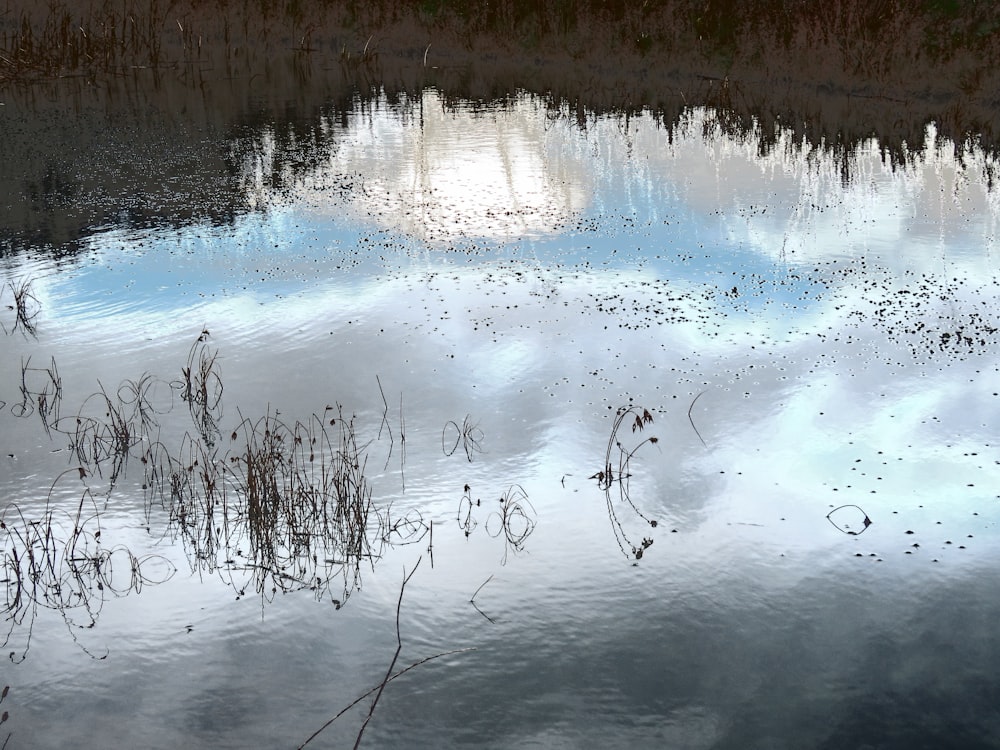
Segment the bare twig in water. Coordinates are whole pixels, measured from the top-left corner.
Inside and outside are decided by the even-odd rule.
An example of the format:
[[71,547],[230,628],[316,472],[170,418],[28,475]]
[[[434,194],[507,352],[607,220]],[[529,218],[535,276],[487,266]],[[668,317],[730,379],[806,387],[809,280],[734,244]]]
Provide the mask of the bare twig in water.
[[[833,509],[826,516],[833,526],[844,533],[850,535],[860,535],[873,523],[868,515],[860,506],[853,504],[846,504]],[[856,531],[851,528],[851,519],[841,512],[851,508],[856,509],[860,515],[861,531]],[[838,521],[834,520],[833,516],[839,513],[842,520]]]
[[[471,423],[471,415],[466,415],[461,427],[453,420],[446,423],[442,431],[442,448],[445,455],[449,457],[455,453],[457,449],[461,445],[469,462],[472,462],[473,454],[477,452],[482,452],[481,442],[484,436],[477,423]],[[455,437],[453,444],[449,439],[449,427],[453,428]]]
[[491,581],[494,576],[491,574],[477,589],[470,600],[470,603],[474,602],[475,599],[479,592]]
[[[631,417],[631,429],[633,433],[643,431],[645,426],[653,422],[653,417],[649,411],[635,406],[623,407],[617,410],[605,454],[604,468],[588,478],[597,480],[599,488],[604,491],[609,516],[616,539],[622,552],[628,556],[630,551],[636,560],[641,559],[646,549],[654,543],[652,538],[643,537],[639,544],[634,544],[629,538],[612,501],[611,491],[612,487],[617,487],[619,499],[628,505],[635,514],[645,523],[654,528],[658,525],[657,521],[649,518],[636,506],[629,493],[630,461],[645,444],[658,444],[658,439],[654,436],[643,439],[630,450],[626,449],[619,438],[619,432],[625,422],[626,418]],[[612,455],[617,448],[617,467],[612,464]]]
[[375,696],[365,720],[360,729],[354,746],[355,750],[360,746],[363,734],[374,712],[376,706],[387,684],[413,669],[430,661],[446,656],[476,650],[472,648],[456,649],[426,657],[397,672],[392,673],[402,648],[402,644],[400,628],[400,618],[401,606],[406,585],[415,573],[422,559],[421,557],[409,574],[405,574],[400,589],[396,612],[396,624],[397,648],[385,676],[381,682],[346,706],[317,730],[296,749],[301,750],[346,712],[371,695]]
[[360,746],[363,734],[371,718],[385,688],[390,679],[402,648],[400,628],[400,614],[402,601],[406,585],[418,569],[422,558],[418,558],[417,562],[409,574],[404,574],[397,602],[396,617],[397,648],[385,676],[371,705],[368,713],[360,729],[354,746],[355,750]]
[[[303,743],[296,750],[301,750],[310,742],[323,731],[331,725],[346,712],[377,691],[382,687],[382,682],[372,688],[367,692],[357,698],[338,712],[335,716],[330,719]],[[430,661],[447,656],[477,650],[473,647],[453,650],[426,657],[393,674],[386,682],[390,682],[405,674],[411,670]]]
[[[511,548],[518,554],[524,549],[525,542],[535,528],[537,513],[531,504],[525,491],[520,485],[514,484],[499,498],[500,510],[493,513],[487,518],[486,531],[493,538],[503,534],[505,546],[501,564],[505,565]],[[495,528],[498,521],[500,528]]]
[[434,566],[433,555],[433,520],[431,520],[429,526],[429,543],[427,549],[427,551],[430,557],[432,570]]
[[[387,418],[388,406],[387,400],[379,377],[376,374],[376,379],[379,387],[380,393],[383,403],[383,411],[382,420],[379,428],[378,439],[381,439],[382,431],[384,429],[388,432],[390,443],[390,447],[385,463],[384,470],[388,468],[392,455],[395,442],[392,430]],[[399,427],[401,447],[400,460],[400,472],[403,492],[405,490],[405,476],[404,471],[406,451],[405,438],[405,421],[403,415],[403,397],[401,392],[400,396],[399,413]]]
[[705,441],[702,437],[693,420],[692,411],[695,404],[698,400],[707,391],[703,391],[695,396],[690,405],[687,413],[689,421],[696,435],[697,435],[703,446],[707,448],[707,445]]
[[491,574],[476,590],[470,600],[470,602],[476,610],[479,613],[492,624],[496,624],[495,620],[487,615],[481,610],[475,602],[475,599],[478,594],[493,578],[493,574]]
[[376,379],[380,392],[383,403],[383,413],[378,434],[377,439],[381,439],[383,427],[388,433],[390,441],[390,446],[388,454],[386,458],[385,469],[387,469],[391,458],[395,442],[391,427],[387,418],[388,407],[387,400],[379,377],[376,373]]
[[403,414],[403,397],[401,392],[400,397],[399,415],[400,429],[401,453],[400,462],[401,484],[402,491],[405,491],[405,481],[404,468],[406,452],[405,420]]

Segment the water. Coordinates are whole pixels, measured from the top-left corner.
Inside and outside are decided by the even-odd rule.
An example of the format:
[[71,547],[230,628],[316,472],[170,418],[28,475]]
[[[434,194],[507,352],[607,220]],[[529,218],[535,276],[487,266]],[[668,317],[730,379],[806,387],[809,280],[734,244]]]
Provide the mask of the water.
[[[366,747],[601,747],[635,745],[684,748],[995,747],[1000,736],[996,649],[998,518],[996,194],[987,189],[989,157],[972,148],[961,163],[932,127],[907,164],[890,166],[875,141],[858,145],[845,180],[842,157],[779,134],[771,150],[758,148],[759,132],[730,133],[711,110],[691,108],[669,127],[655,117],[592,113],[582,128],[574,112],[524,93],[501,103],[447,101],[431,87],[409,97],[354,97],[281,119],[244,115],[240,128],[207,116],[163,122],[141,108],[93,140],[104,153],[144,154],[156,177],[136,161],[65,157],[71,129],[99,134],[103,115],[76,109],[77,126],[62,126],[41,107],[5,108],[11,131],[49,121],[51,179],[67,187],[16,211],[4,236],[0,437],[9,664],[2,671],[11,747],[297,747],[340,710],[381,682],[401,642],[395,671],[446,652],[388,683],[363,734]],[[349,422],[370,501],[369,526],[342,537],[313,518],[251,514],[245,452],[263,443],[267,434],[283,434],[290,476],[321,482]],[[371,697],[330,724],[309,746],[353,745]],[[115,450],[107,403],[133,418],[132,450]],[[210,518],[206,472],[229,490]],[[31,281],[22,321],[11,308],[20,280]],[[326,458],[305,459],[311,436],[330,440]]]

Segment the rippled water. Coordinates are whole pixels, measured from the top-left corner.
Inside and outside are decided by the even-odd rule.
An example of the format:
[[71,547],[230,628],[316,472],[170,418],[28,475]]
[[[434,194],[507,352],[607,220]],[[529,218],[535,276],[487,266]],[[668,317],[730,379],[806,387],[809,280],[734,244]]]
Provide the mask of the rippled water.
[[[448,651],[387,684],[363,737],[366,747],[994,747],[1000,739],[996,641],[998,536],[997,195],[986,188],[993,162],[972,147],[961,162],[931,128],[908,164],[890,166],[874,140],[846,157],[783,138],[761,150],[757,133],[727,134],[711,110],[693,109],[669,127],[652,116],[592,115],[587,121],[526,95],[499,104],[447,103],[431,88],[414,98],[368,100],[344,111],[216,135],[229,164],[217,203],[241,206],[222,221],[214,209],[177,221],[101,220],[61,248],[12,239],[3,260],[0,441],[10,661],[2,671],[11,747],[294,747],[384,678],[397,645],[396,620],[403,576],[413,571],[399,604],[400,668]],[[177,478],[239,457],[250,427],[266,417],[331,437],[352,417],[372,502],[370,550],[358,558],[317,535],[281,574],[264,563],[280,544],[235,515],[214,525],[178,514],[185,490],[157,494],[152,458],[172,455]],[[91,461],[69,447],[80,426],[110,420],[100,393],[127,412],[141,386],[151,425],[132,449]],[[371,698],[327,727],[309,747],[354,743]],[[202,356],[211,364],[207,409],[182,397]],[[27,320],[17,320],[14,293],[28,279]],[[31,548],[55,561],[32,568],[24,561]]]

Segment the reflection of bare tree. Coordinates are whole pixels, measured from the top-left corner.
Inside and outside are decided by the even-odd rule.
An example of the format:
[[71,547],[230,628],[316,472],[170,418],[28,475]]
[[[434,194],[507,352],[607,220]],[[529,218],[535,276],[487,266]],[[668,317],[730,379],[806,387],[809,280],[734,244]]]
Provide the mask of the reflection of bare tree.
[[[186,437],[179,455],[171,456],[160,443],[153,444],[145,457],[147,497],[168,509],[172,532],[183,542],[196,569],[220,574],[242,597],[251,589],[268,601],[276,594],[309,588],[319,600],[327,596],[338,606],[360,585],[361,565],[372,564],[379,557],[385,523],[372,504],[371,488],[365,476],[365,445],[358,445],[353,418],[345,418],[340,407],[329,407],[303,422],[285,423],[276,411],[254,420],[245,417],[231,435],[232,446],[222,457],[213,456],[203,442]],[[333,592],[334,581],[339,581],[339,591]]]
[[613,492],[617,495],[618,505],[623,505],[644,523],[654,528],[658,525],[656,520],[652,520],[642,513],[631,498],[629,483],[631,476],[630,463],[640,449],[647,444],[656,444],[659,440],[654,436],[643,438],[631,447],[626,447],[622,441],[624,437],[619,434],[624,425],[630,422],[632,434],[640,433],[654,420],[649,410],[631,406],[619,408],[616,413],[606,450],[603,468],[588,478],[597,480],[598,487],[604,491],[610,520],[618,544],[624,554],[629,555],[629,550],[636,560],[641,559],[645,551],[653,542],[652,538],[643,537],[639,544],[632,543],[626,531],[612,496]]
[[51,496],[62,479],[78,474],[82,481],[86,472],[72,468],[54,481],[44,512],[29,517],[17,504],[10,504],[0,514],[0,580],[5,598],[1,607],[10,625],[3,646],[7,645],[18,628],[28,628],[20,659],[24,659],[30,646],[31,627],[40,609],[57,611],[63,619],[71,635],[85,652],[91,653],[78,639],[75,631],[95,627],[105,600],[140,591],[143,586],[164,582],[173,575],[174,569],[164,558],[153,555],[138,558],[125,546],[106,547],[101,541],[100,513],[89,488],[84,488],[74,511],[56,510],[51,505]]

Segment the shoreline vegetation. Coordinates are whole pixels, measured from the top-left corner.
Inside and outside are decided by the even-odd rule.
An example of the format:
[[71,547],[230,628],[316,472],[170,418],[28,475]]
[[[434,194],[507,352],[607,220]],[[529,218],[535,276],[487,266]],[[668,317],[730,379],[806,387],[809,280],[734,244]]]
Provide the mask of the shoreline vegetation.
[[183,71],[190,76],[263,74],[276,59],[287,55],[324,68],[363,68],[372,75],[474,67],[480,75],[517,76],[522,84],[575,91],[596,98],[594,108],[640,106],[714,87],[716,96],[769,93],[770,98],[848,97],[899,107],[933,110],[942,128],[953,133],[990,131],[1000,100],[1000,5],[980,0],[832,0],[822,3],[805,0],[559,0],[550,3],[533,0],[373,0],[369,2],[334,2],[330,0],[98,0],[93,2],[6,0],[0,6],[0,87],[75,76],[94,82],[143,70]]
[[538,94],[567,98],[584,110],[655,111],[702,105],[729,110],[740,120],[756,120],[765,132],[775,124],[802,129],[809,142],[846,145],[876,135],[891,154],[905,142],[911,150],[921,148],[926,124],[934,120],[939,134],[961,145],[970,139],[992,152],[1000,139],[1000,5],[980,0],[833,0],[821,3],[804,0],[559,0],[550,3],[531,0],[373,0],[369,2],[318,0],[100,0],[93,2],[6,0],[0,6],[0,91],[71,77],[97,86],[111,78],[177,75],[197,86],[207,79],[265,79],[280,61],[329,74],[361,76],[364,82],[409,90],[449,81],[445,95],[481,97],[470,81],[492,82],[496,92],[525,89]]
[[[506,101],[521,91],[537,96],[584,128],[602,114],[629,117],[646,111],[671,130],[692,106],[714,109],[713,124],[729,135],[752,139],[761,154],[788,141],[834,154],[849,182],[853,155],[875,138],[886,162],[904,165],[931,147],[953,143],[957,159],[980,164],[992,189],[1000,143],[1000,4],[978,0],[746,0],[555,0],[541,3],[524,0],[372,0],[368,3],[321,0],[55,0],[0,0],[0,160],[9,166],[0,180],[0,197],[16,210],[0,230],[0,258],[30,238],[54,246],[73,245],[86,227],[121,213],[121,201],[106,198],[109,184],[130,195],[128,212],[136,222],[182,221],[199,213],[224,221],[244,210],[218,194],[233,178],[231,137],[271,126],[290,137],[330,107],[343,114],[383,95],[390,102],[409,99],[432,86],[446,103]],[[180,174],[185,191],[166,192],[156,174]],[[114,170],[104,156],[108,133],[132,133],[115,141]],[[64,164],[59,179],[52,179],[53,164]]]

